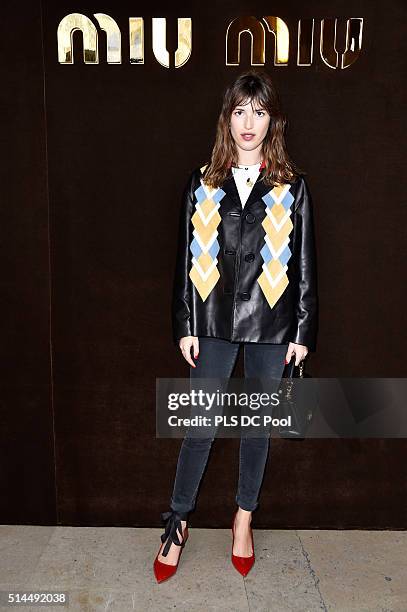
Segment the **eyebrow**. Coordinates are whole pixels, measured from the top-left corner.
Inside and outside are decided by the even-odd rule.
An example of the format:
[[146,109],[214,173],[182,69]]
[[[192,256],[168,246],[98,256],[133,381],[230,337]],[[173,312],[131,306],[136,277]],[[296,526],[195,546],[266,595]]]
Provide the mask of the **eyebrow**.
[[[244,110],[246,109],[240,106],[236,106],[235,109],[236,110]],[[259,111],[259,110],[262,111],[266,111],[266,109],[262,108],[257,108],[254,110]]]

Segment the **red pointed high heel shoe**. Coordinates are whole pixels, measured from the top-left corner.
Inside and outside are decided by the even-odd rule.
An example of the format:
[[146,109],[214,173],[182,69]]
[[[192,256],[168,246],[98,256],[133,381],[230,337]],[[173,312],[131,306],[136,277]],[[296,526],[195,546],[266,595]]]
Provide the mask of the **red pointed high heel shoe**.
[[[188,526],[185,527],[184,534],[182,531],[182,527],[181,520],[187,520],[188,514],[172,510],[161,514],[161,519],[166,522],[165,532],[161,536],[162,543],[154,561],[153,567],[155,576],[158,583],[160,583],[170,578],[176,573],[183,549],[188,538]],[[159,561],[158,556],[160,555],[163,543],[167,540],[162,553],[163,556],[167,556],[172,543],[181,547],[179,557],[176,565],[168,564]],[[179,533],[183,538],[182,543],[179,538]]]
[[249,557],[241,557],[233,554],[234,536],[234,528],[237,511],[236,511],[233,518],[232,525],[232,532],[233,538],[231,559],[234,566],[239,573],[244,576],[248,574],[252,567],[255,561],[254,545],[253,538],[253,533],[250,525],[250,531],[252,546],[252,555]]

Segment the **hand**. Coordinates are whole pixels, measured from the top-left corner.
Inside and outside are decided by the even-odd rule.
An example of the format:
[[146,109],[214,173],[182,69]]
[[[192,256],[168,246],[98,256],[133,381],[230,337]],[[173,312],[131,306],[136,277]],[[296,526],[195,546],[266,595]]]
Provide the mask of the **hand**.
[[182,352],[183,356],[190,365],[195,368],[196,366],[192,360],[191,355],[191,348],[193,348],[193,353],[195,360],[199,354],[199,341],[198,337],[192,336],[187,336],[182,338],[181,338],[179,342],[179,346]]
[[308,353],[308,348],[304,345],[297,344],[290,341],[287,351],[286,356],[286,362],[289,363],[291,359],[292,355],[295,355],[295,365],[298,366],[300,362],[305,358]]

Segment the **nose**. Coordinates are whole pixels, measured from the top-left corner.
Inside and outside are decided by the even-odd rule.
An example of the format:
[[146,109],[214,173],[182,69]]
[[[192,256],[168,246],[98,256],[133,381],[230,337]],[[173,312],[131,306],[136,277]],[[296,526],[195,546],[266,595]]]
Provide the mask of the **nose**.
[[246,114],[245,123],[245,130],[246,128],[249,132],[252,129],[253,125],[253,116],[250,114]]

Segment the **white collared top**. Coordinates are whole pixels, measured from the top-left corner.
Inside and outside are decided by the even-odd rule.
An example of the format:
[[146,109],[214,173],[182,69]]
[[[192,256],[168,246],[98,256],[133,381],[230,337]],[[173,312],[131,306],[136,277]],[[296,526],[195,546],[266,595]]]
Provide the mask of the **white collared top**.
[[[246,165],[240,164],[236,167],[232,166],[232,171],[238,192],[242,203],[243,208],[247,200],[255,182],[258,178],[261,162],[258,163],[251,165]],[[246,182],[249,178],[251,182],[251,185]]]

